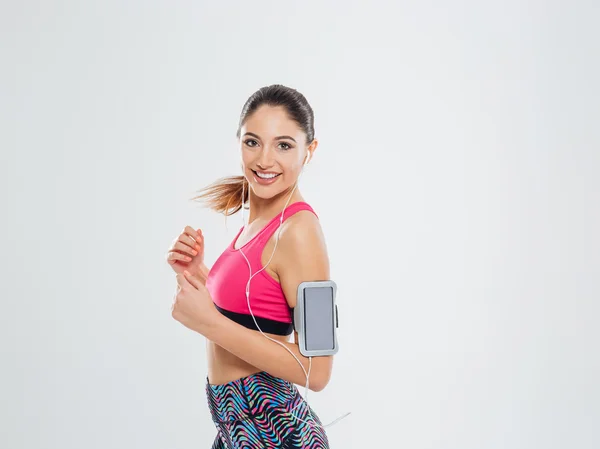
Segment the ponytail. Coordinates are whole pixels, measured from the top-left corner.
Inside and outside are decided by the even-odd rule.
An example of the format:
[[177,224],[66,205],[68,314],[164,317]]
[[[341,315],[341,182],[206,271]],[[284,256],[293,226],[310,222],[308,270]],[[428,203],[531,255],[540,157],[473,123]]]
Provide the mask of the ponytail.
[[204,202],[211,209],[226,216],[232,215],[239,211],[242,207],[242,193],[244,193],[244,202],[248,202],[248,192],[249,188],[247,180],[244,176],[231,176],[220,179],[208,186],[200,190],[198,195],[191,199]]

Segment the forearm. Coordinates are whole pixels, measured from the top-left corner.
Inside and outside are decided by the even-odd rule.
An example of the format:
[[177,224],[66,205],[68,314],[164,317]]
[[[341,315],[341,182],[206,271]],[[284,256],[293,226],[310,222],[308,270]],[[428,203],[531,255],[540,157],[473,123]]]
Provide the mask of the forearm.
[[[202,329],[201,333],[207,338],[231,353],[259,369],[267,372],[272,375],[302,386],[306,385],[306,375],[297,360],[281,345],[270,340],[258,332],[251,330],[224,317],[219,317],[210,328]],[[329,380],[332,364],[332,357],[313,357],[309,381],[309,388],[314,391],[320,391],[325,387]],[[300,353],[298,345],[290,342],[280,342],[291,351],[302,364],[307,373],[309,369],[309,359]]]

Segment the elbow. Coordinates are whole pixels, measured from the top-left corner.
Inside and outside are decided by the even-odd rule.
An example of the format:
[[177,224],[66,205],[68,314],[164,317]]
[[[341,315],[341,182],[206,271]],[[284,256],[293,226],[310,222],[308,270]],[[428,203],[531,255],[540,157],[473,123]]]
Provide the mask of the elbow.
[[326,387],[327,383],[325,382],[314,379],[312,379],[309,385],[309,389],[314,392],[319,392],[323,390]]
[[327,383],[320,382],[318,383],[314,383],[313,385],[312,381],[310,385],[309,384],[309,389],[314,392],[318,392],[322,391],[326,387]]
[[309,389],[314,392],[318,392],[323,391],[328,384],[330,380],[331,375],[331,371],[327,370],[319,373],[315,372],[311,377],[309,385]]

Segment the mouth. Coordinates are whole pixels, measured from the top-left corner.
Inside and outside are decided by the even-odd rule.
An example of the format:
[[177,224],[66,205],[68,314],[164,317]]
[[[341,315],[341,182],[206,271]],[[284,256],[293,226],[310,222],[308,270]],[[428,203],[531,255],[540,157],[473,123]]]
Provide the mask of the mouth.
[[281,173],[266,172],[260,171],[251,170],[253,173],[256,180],[259,184],[266,185],[273,183],[281,174]]

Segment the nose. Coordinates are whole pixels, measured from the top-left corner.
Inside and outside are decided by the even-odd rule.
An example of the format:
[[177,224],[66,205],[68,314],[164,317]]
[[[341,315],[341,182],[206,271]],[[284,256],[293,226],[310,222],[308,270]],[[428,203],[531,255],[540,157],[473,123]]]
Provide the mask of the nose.
[[261,151],[258,157],[257,162],[257,163],[261,169],[266,169],[271,168],[274,162],[273,153],[268,146],[265,146]]

